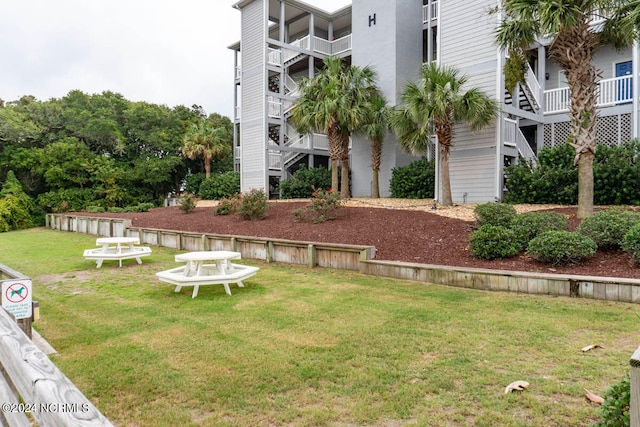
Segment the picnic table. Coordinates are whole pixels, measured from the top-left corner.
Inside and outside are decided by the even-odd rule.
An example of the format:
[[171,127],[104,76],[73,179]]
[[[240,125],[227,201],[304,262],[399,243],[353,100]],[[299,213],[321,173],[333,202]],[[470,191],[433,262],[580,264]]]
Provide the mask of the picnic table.
[[140,258],[151,254],[151,248],[144,246],[134,246],[140,243],[139,238],[135,237],[104,237],[96,239],[96,245],[101,247],[96,249],[86,249],[84,252],[85,259],[92,259],[96,260],[97,268],[100,268],[104,260],[118,260],[121,268],[123,259],[136,259],[138,265],[142,263]]
[[159,280],[176,285],[175,292],[180,292],[183,286],[193,286],[192,299],[198,295],[199,286],[207,285],[222,284],[227,294],[231,295],[229,283],[237,283],[239,287],[244,287],[243,280],[256,274],[260,268],[232,263],[231,260],[241,259],[241,253],[229,251],[197,251],[175,255],[175,262],[185,262],[185,265],[156,273]]

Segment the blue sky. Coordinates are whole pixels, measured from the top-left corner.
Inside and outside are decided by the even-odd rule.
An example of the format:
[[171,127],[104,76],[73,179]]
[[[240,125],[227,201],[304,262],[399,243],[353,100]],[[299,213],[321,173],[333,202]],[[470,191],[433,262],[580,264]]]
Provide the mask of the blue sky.
[[[199,104],[208,112],[231,116],[233,107],[233,54],[227,47],[239,39],[240,12],[231,7],[237,0],[92,0],[20,0],[4,1],[0,15],[0,100],[13,101],[24,95],[32,95],[41,100],[63,97],[71,90],[78,89],[90,94],[108,90],[120,93],[130,101],[145,101],[170,106]],[[331,11],[350,4],[350,0],[305,0],[306,3]]]

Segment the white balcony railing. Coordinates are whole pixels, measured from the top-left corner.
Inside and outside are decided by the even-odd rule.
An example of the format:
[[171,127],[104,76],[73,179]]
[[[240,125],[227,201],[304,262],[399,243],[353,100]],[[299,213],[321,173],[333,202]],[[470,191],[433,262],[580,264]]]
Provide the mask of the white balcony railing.
[[540,100],[542,92],[541,86],[537,78],[529,64],[527,62],[527,70],[525,76],[526,83],[531,91],[536,103],[540,106]]
[[282,55],[281,50],[272,48],[268,48],[268,62],[270,65],[281,66],[282,64]]
[[240,106],[236,106],[235,109],[235,119],[240,119],[241,117],[241,108]]
[[268,116],[274,118],[281,118],[282,116],[282,104],[281,100],[271,96],[267,97],[267,102]]
[[430,6],[428,5],[424,5],[423,8],[423,23],[427,23],[429,19],[429,6],[431,9],[431,20],[437,20],[439,10],[437,1],[433,1]]
[[[352,49],[352,43],[351,34],[332,41],[317,37],[314,37],[314,51],[326,55],[337,55]],[[287,49],[282,50],[273,48],[269,48],[268,55],[268,63],[272,65],[281,66],[295,58],[304,55],[299,50]],[[309,50],[309,43],[310,37],[307,35],[288,44],[299,49]]]
[[519,154],[527,161],[531,161],[536,163],[537,158],[531,147],[518,126],[518,122],[510,119],[504,118],[504,139],[503,137],[504,144],[517,148]]
[[[633,100],[632,81],[632,75],[600,80],[598,87],[599,91],[597,101],[597,107],[604,107],[631,102]],[[568,87],[553,89],[545,91],[545,114],[554,114],[567,112],[570,107],[570,91]]]

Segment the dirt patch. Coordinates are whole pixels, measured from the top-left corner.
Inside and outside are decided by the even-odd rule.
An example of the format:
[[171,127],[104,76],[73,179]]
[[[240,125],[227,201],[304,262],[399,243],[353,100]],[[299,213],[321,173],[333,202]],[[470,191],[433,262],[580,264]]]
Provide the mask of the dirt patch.
[[[337,219],[324,223],[297,222],[291,212],[306,205],[305,201],[283,201],[271,202],[265,219],[256,221],[243,220],[236,216],[214,216],[214,203],[201,204],[191,213],[185,214],[177,207],[158,208],[142,213],[123,213],[85,214],[89,216],[122,217],[132,219],[132,226],[215,234],[266,237],[304,241],[369,245],[377,247],[376,259],[413,262],[428,264],[537,272],[635,278],[640,278],[640,269],[632,265],[629,255],[620,250],[602,251],[588,261],[572,266],[552,267],[538,262],[522,254],[509,259],[488,261],[477,259],[470,254],[468,246],[469,235],[473,229],[473,205],[467,204],[445,208],[438,206],[433,210],[433,200],[355,199],[351,199],[339,210]],[[515,210],[522,212],[537,210],[554,210],[568,217],[572,228],[577,227],[576,207],[559,206],[517,205]]]

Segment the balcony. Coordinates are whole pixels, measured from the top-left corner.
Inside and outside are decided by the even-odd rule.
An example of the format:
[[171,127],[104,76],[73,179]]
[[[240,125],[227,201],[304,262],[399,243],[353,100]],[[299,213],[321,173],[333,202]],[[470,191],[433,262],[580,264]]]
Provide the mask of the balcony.
[[431,20],[435,22],[438,18],[439,8],[439,3],[436,1],[431,3],[431,5],[424,5],[423,8],[423,24],[425,24],[429,22],[429,15],[430,13]]
[[[339,55],[351,50],[352,44],[351,34],[332,41],[313,36],[313,51],[325,55]],[[269,48],[268,53],[268,64],[276,66],[281,66],[286,65],[294,59],[305,55],[300,50],[286,49],[281,49]],[[288,44],[298,49],[306,50],[310,50],[310,36],[307,35]]]
[[[633,102],[632,75],[600,80],[597,102],[597,107],[606,107]],[[563,88],[554,89],[545,91],[545,109],[544,114],[557,114],[569,112],[571,98],[569,88],[564,86]]]

